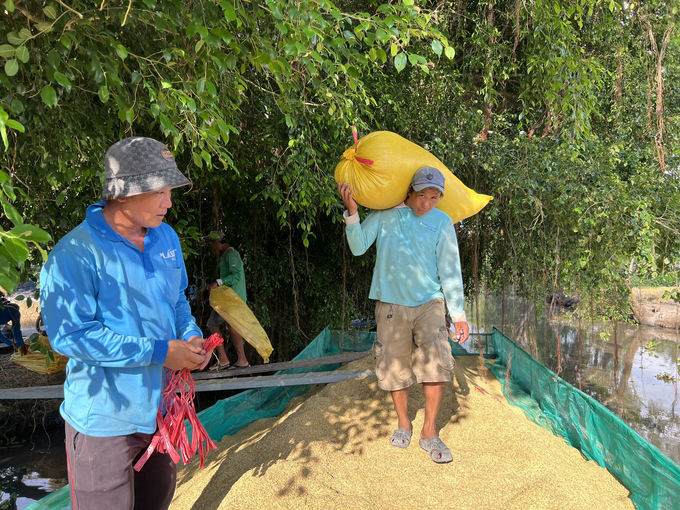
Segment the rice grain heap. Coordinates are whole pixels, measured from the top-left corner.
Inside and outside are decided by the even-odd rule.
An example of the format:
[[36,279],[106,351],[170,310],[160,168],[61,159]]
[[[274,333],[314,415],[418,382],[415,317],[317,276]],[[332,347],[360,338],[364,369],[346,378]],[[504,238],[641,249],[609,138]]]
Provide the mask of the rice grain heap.
[[[219,443],[217,451],[209,453],[205,469],[199,471],[191,464],[178,472],[179,482],[172,508],[266,509],[270,508],[343,509],[381,508],[394,510],[419,508],[438,509],[464,508],[489,509],[634,509],[627,490],[607,471],[593,461],[586,461],[580,452],[528,420],[520,409],[509,404],[504,397],[499,383],[488,370],[481,368],[478,357],[458,357],[452,385],[448,387],[441,405],[437,427],[444,442],[451,448],[454,458],[452,464],[436,465],[418,445],[418,435],[423,423],[423,396],[421,386],[413,385],[409,401],[409,415],[412,419],[414,435],[409,449],[393,448],[388,443],[397,421],[389,393],[379,390],[375,378],[349,380],[315,389],[293,400],[279,417],[257,421]],[[345,368],[370,368],[374,360],[370,357],[350,364]]]

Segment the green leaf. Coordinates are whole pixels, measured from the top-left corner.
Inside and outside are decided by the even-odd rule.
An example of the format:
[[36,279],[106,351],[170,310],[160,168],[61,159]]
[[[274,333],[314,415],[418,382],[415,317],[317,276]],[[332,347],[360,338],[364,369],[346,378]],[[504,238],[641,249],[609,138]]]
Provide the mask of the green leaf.
[[10,107],[12,112],[16,114],[21,114],[24,110],[24,106],[22,102],[18,99],[14,98],[11,103]]
[[60,72],[56,71],[53,75],[54,79],[63,87],[68,91],[70,91],[72,87],[72,85],[70,81],[67,76]]
[[51,29],[53,24],[48,22],[39,22],[34,25],[36,29],[40,32],[44,32],[51,31]]
[[197,81],[196,88],[197,94],[202,95],[205,89],[206,78],[201,78]]
[[194,163],[198,168],[202,168],[203,166],[203,161],[199,155],[200,154],[194,153],[192,153],[192,158]]
[[407,57],[405,53],[399,53],[394,59],[394,65],[398,72],[400,72],[404,69],[406,65]]
[[271,61],[271,57],[266,53],[262,53],[260,54],[254,58],[254,62],[261,65],[265,65],[269,63]]
[[14,290],[15,286],[15,285],[12,280],[3,273],[4,269],[5,268],[0,268],[0,285],[4,290],[8,292],[12,292]]
[[46,6],[43,10],[44,14],[49,18],[53,20],[57,18],[57,12],[55,7],[50,5],[51,6]]
[[116,52],[121,59],[124,60],[128,57],[128,53],[126,49],[123,45],[119,44],[116,47]]
[[392,58],[393,57],[394,57],[398,54],[399,50],[398,46],[394,43],[392,43],[390,49]]
[[16,195],[14,192],[14,188],[5,182],[2,186],[2,188],[7,196],[13,200],[16,200]]
[[172,83],[168,81],[164,80],[161,80],[161,83],[162,89],[172,88]]
[[70,49],[72,42],[71,38],[66,34],[59,39],[59,41],[66,49]]
[[52,67],[57,68],[59,65],[61,61],[61,57],[59,53],[55,50],[51,50],[47,55],[46,59],[47,61]]
[[25,241],[45,243],[51,241],[51,236],[45,231],[36,226],[27,224],[23,224],[13,228],[9,233],[10,234],[18,237]]
[[29,52],[26,46],[22,45],[16,49],[16,57],[21,61],[26,64],[29,60]]
[[7,35],[7,39],[10,44],[15,46],[19,46],[24,43],[24,39],[19,36],[16,32],[9,32]]
[[7,251],[17,262],[19,264],[23,263],[28,257],[29,251],[24,241],[16,239],[6,238],[3,245]]
[[100,87],[98,91],[98,95],[100,99],[103,103],[107,103],[109,99],[110,96],[108,88],[106,85],[104,85]]
[[387,59],[387,56],[385,51],[381,48],[376,48],[376,52],[377,56],[383,63],[383,64],[386,63]]
[[443,48],[442,44],[437,40],[433,40],[431,44],[432,49],[435,53],[436,54],[440,56],[442,54]]
[[449,59],[453,59],[455,55],[455,51],[454,48],[449,46],[450,47],[446,47],[445,52],[445,56]]
[[233,3],[232,3],[225,1],[220,3],[220,8],[221,6],[224,12],[225,19],[230,22],[236,20],[236,14],[235,9]]
[[167,116],[163,114],[161,114],[159,119],[162,127],[165,131],[171,131],[173,130],[173,126],[171,122]]
[[14,129],[24,134],[25,130],[25,129],[23,125],[17,121],[13,120],[7,120],[6,122],[6,126],[10,128]]
[[32,34],[30,30],[26,28],[22,28],[19,32],[19,37],[24,41],[32,37]]
[[57,105],[57,95],[55,90],[52,86],[48,85],[42,88],[41,94],[41,98],[46,105],[50,107],[53,107]]
[[15,7],[13,1],[14,0],[6,0],[5,5],[6,10],[10,13],[14,12]]
[[2,202],[4,212],[7,217],[15,226],[23,224],[23,221],[21,216],[11,203],[4,198],[4,196],[0,195],[0,202]]
[[19,69],[19,63],[14,59],[6,61],[5,66],[4,65],[5,74],[9,77],[16,75]]
[[130,124],[132,124],[134,120],[134,110],[132,106],[131,108],[127,109],[125,115],[125,120]]
[[195,53],[198,53],[205,43],[206,42],[202,39],[201,39],[196,43],[195,48]]
[[3,58],[10,58],[14,57],[16,50],[14,47],[8,44],[2,44],[4,45],[0,45],[0,57]]
[[56,200],[57,205],[62,205],[65,200],[66,196],[64,192],[62,190],[57,197]]

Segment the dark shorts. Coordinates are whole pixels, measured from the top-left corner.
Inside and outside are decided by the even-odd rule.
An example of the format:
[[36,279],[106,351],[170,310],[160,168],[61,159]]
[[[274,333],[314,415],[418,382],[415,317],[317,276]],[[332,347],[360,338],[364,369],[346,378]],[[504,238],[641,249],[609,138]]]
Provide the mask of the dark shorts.
[[154,452],[139,472],[134,471],[133,466],[145,451],[154,435],[138,433],[124,436],[102,437],[89,436],[76,431],[67,421],[66,426],[66,446],[71,499],[72,508],[76,510],[166,510],[172,501],[176,484],[176,466],[169,455]]
[[228,328],[229,324],[225,320],[218,312],[213,309],[207,322],[206,325],[209,328],[218,328],[226,324]]

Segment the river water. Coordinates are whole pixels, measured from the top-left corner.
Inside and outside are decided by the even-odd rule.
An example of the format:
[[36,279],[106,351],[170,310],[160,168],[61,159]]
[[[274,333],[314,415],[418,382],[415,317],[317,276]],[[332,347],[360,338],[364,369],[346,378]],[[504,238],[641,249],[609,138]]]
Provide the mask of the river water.
[[[676,462],[680,463],[680,419],[677,413],[680,393],[678,389],[680,354],[679,347],[680,337],[674,330],[637,326],[633,324],[579,321],[541,307],[537,315],[535,306],[519,298],[506,297],[503,301],[490,297],[479,301],[479,322],[469,306],[467,312],[473,331],[490,332],[494,325],[561,377],[605,405],[635,430]],[[62,430],[51,430],[48,435],[41,431],[20,447],[0,447],[0,481],[2,485],[0,496],[0,509],[20,510],[67,483],[66,462]],[[473,339],[463,346],[474,351]]]

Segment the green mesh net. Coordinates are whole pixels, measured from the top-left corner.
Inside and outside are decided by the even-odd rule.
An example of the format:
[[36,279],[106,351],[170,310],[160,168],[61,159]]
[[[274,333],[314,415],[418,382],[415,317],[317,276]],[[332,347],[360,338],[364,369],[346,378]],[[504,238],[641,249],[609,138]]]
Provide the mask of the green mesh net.
[[606,407],[560,378],[495,328],[491,338],[494,351],[500,358],[495,362],[486,362],[488,366],[502,385],[505,396],[513,404],[521,408],[528,418],[581,451],[588,460],[594,460],[620,480],[631,492],[630,498],[638,509],[668,509],[680,507],[680,466],[643,438]]

